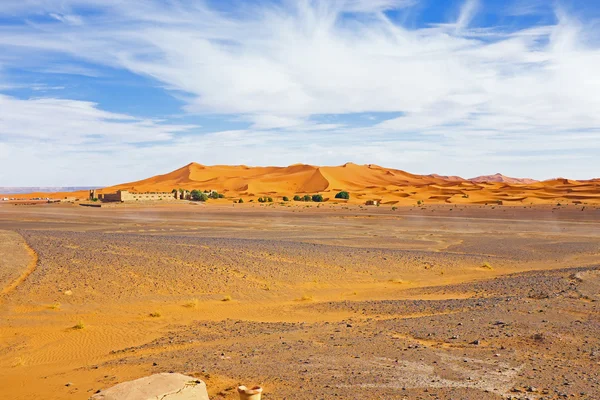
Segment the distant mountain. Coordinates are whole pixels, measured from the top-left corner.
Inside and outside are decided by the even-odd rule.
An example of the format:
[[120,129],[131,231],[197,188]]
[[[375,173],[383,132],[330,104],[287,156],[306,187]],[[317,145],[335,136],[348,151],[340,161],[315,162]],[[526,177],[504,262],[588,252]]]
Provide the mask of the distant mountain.
[[540,181],[528,178],[520,178],[508,177],[503,175],[499,173],[495,173],[497,174],[491,175],[479,176],[474,178],[470,178],[469,181],[476,183],[480,183],[493,182],[498,183],[519,184],[530,184],[535,183]]
[[72,187],[0,187],[0,193],[5,194],[16,194],[39,193],[45,193],[68,192],[72,192],[77,191],[94,189],[99,187],[77,186]]

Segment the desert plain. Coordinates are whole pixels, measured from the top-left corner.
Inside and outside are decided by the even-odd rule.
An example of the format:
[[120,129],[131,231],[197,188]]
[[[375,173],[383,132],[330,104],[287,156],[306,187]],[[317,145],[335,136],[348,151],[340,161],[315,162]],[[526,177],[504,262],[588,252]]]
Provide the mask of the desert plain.
[[212,399],[235,399],[237,384],[263,385],[266,399],[523,399],[600,399],[600,207],[567,205],[437,205],[388,207],[332,204],[208,204],[158,203],[91,208],[70,204],[0,205],[0,385],[4,399],[83,399],[118,383],[160,372],[181,372],[206,381]]

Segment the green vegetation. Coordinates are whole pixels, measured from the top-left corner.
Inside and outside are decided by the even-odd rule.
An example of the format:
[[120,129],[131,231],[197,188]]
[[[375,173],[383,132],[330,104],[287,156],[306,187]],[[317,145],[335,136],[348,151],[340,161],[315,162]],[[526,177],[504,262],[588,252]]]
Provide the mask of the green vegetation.
[[192,190],[191,193],[191,199],[195,201],[201,201],[203,202],[208,200],[208,195],[207,197],[206,193],[203,193],[198,190]]
[[92,198],[93,203],[94,202],[97,202],[98,200],[98,198]]
[[311,199],[312,199],[313,202],[323,202],[323,196],[319,194],[314,194],[316,195],[313,195]]
[[244,201],[241,197],[238,201],[239,205],[240,204],[244,203]]
[[300,195],[295,195],[293,198],[294,201],[302,201],[302,197],[298,196]]
[[350,194],[346,191],[342,191],[338,193],[337,193],[335,197],[337,199],[346,199],[346,200],[350,199]]
[[311,202],[312,200],[312,196],[311,196],[307,194],[303,196],[302,201],[307,202]]
[[273,201],[273,200],[270,196],[269,198],[268,196],[267,201],[272,203]]
[[290,199],[286,196],[283,196],[282,200],[285,202],[288,202],[289,200]]

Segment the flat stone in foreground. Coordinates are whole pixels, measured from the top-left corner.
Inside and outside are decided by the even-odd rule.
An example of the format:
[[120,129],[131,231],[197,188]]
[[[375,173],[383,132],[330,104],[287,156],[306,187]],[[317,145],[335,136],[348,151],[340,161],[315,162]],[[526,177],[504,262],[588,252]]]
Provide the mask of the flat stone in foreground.
[[192,377],[177,373],[161,373],[127,382],[124,382],[117,385],[92,396],[90,400],[154,400],[158,399],[165,400],[209,400],[206,384],[202,381]]

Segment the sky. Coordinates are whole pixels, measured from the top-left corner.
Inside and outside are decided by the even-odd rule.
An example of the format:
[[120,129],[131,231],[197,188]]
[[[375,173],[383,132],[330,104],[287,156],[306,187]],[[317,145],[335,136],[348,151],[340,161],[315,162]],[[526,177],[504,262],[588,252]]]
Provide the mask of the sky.
[[421,174],[434,173],[469,177],[497,173],[518,177],[586,179],[600,177],[600,0],[54,0],[0,0],[0,186],[85,186],[118,184],[168,172],[189,163],[263,166],[302,163],[317,165],[375,164]]

